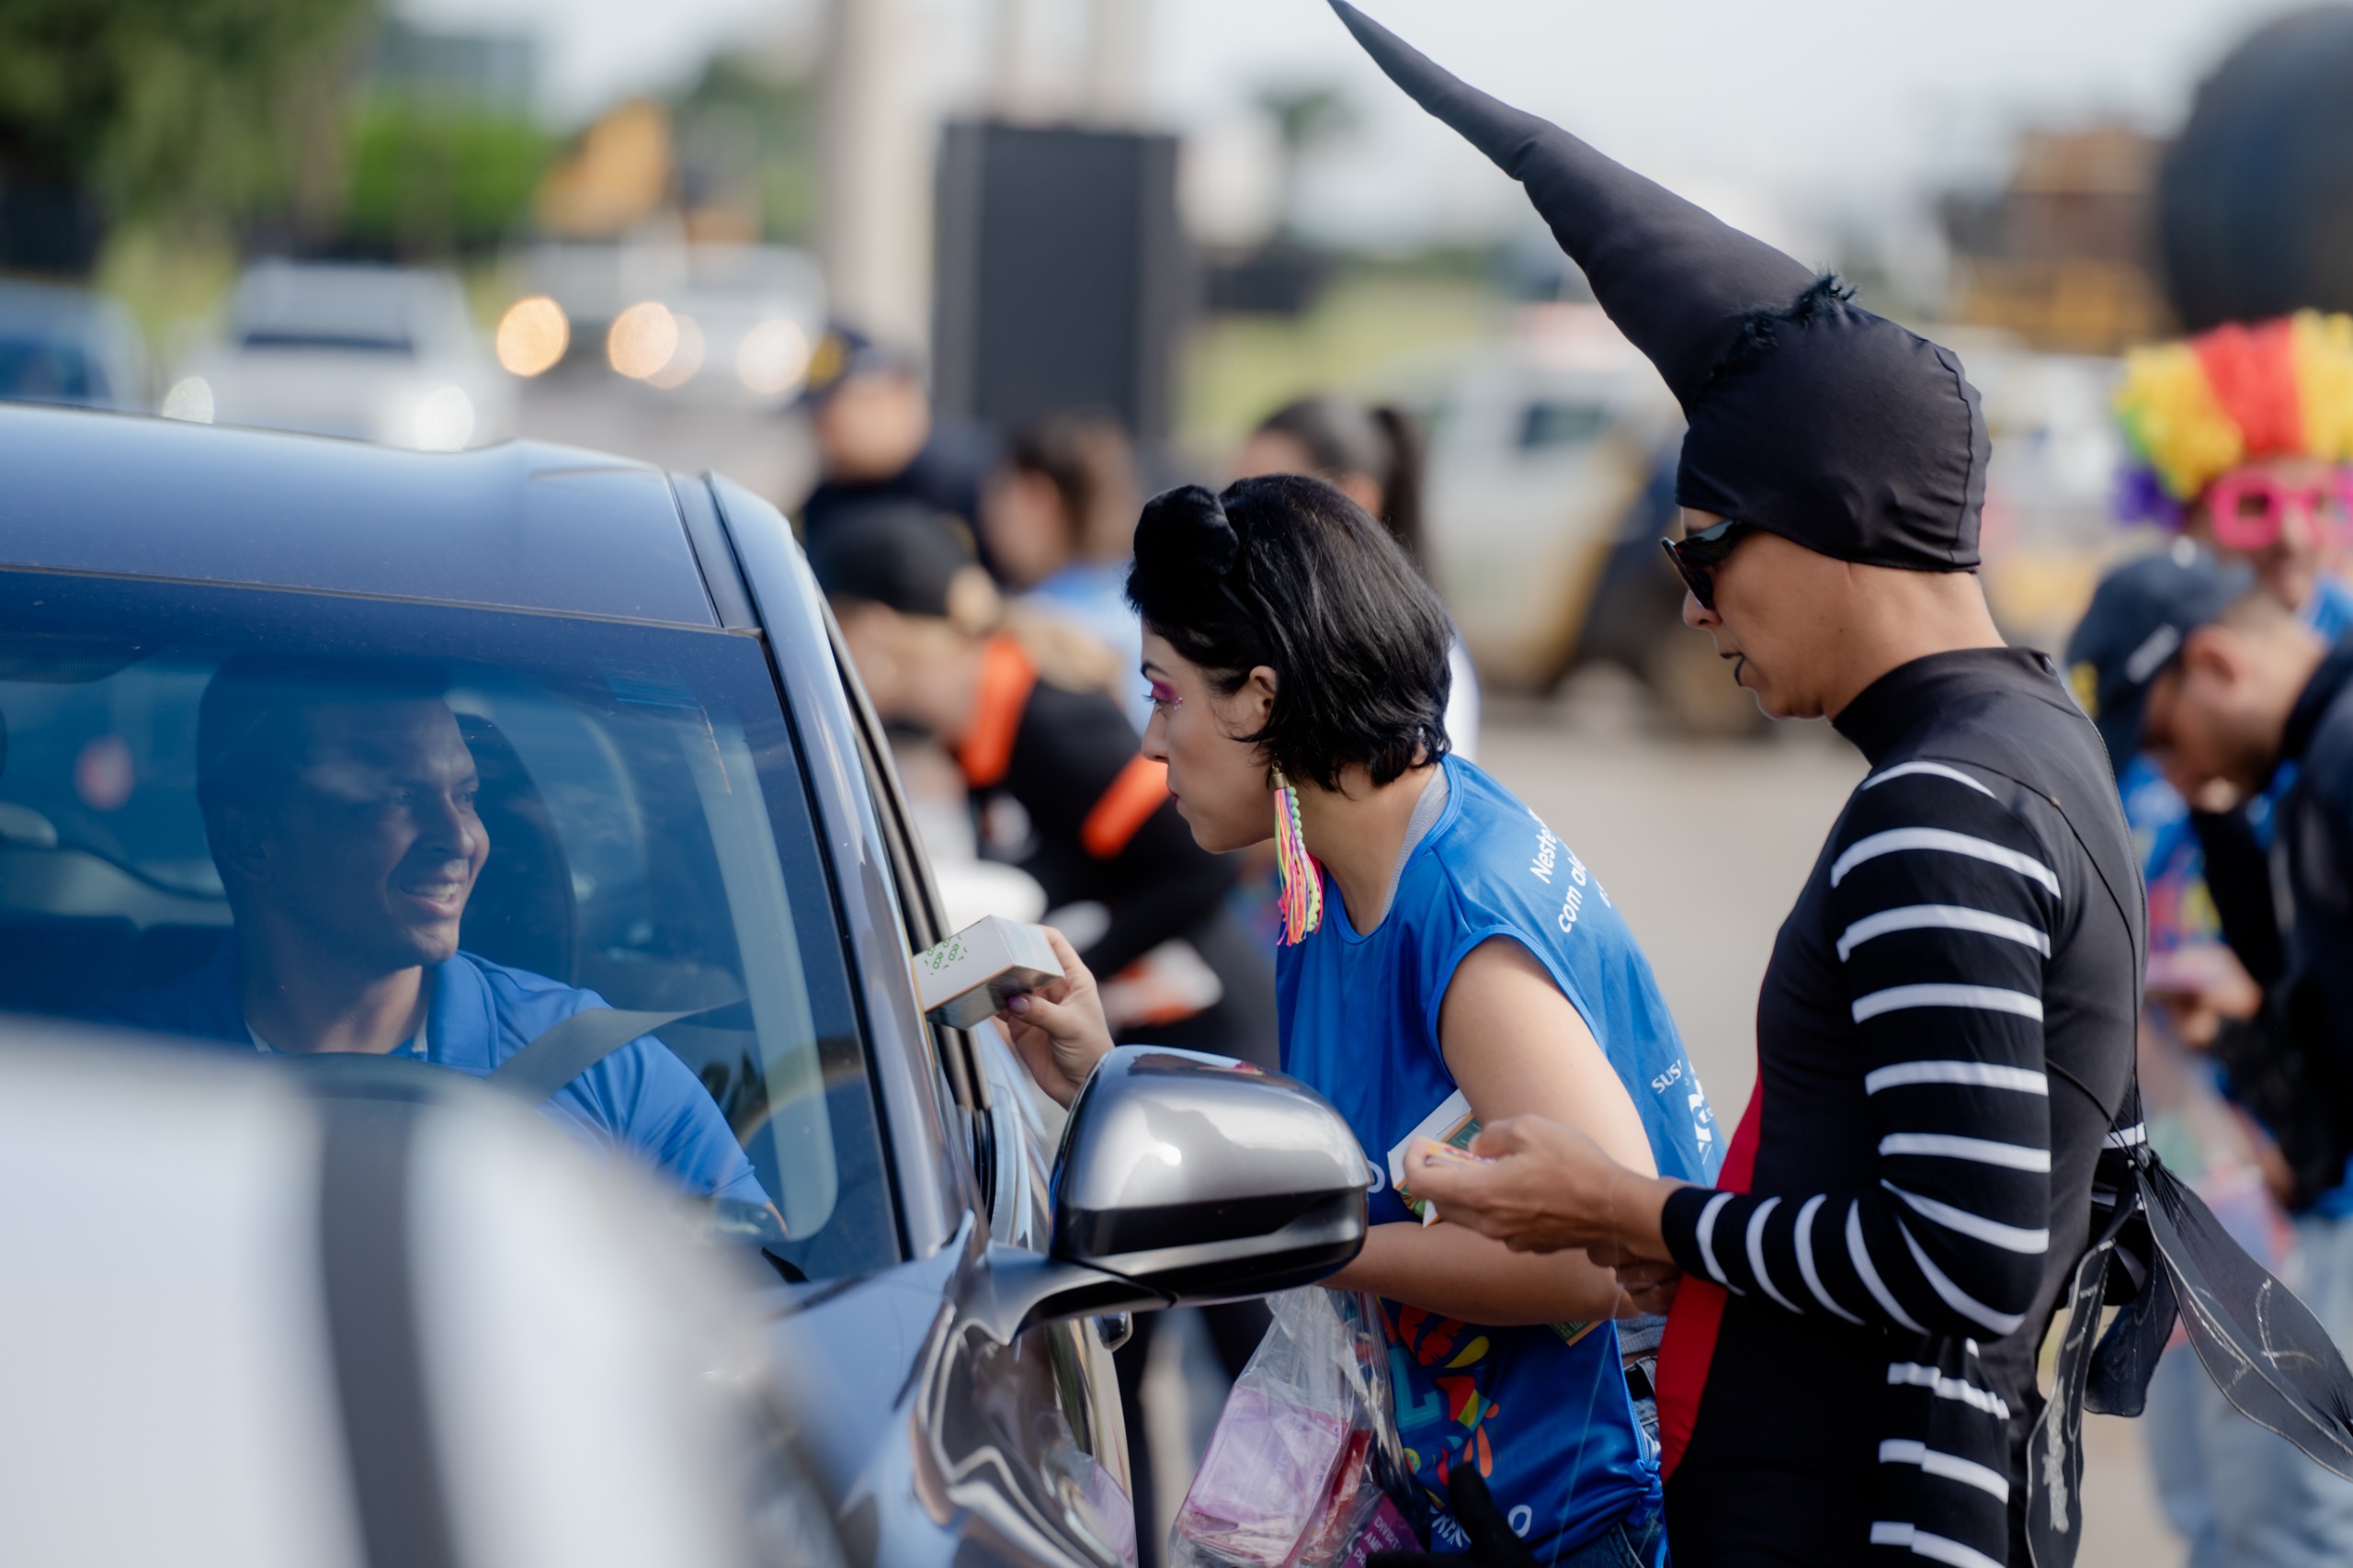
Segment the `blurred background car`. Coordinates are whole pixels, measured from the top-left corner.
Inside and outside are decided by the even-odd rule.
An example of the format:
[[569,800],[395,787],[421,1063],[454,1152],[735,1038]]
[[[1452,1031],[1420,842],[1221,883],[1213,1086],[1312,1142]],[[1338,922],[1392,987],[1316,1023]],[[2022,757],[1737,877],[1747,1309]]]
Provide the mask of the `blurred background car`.
[[84,289],[59,284],[0,279],[0,400],[131,411],[151,408],[150,367],[143,336],[128,311],[119,301]]
[[455,275],[440,270],[369,265],[267,261],[248,269],[231,296],[222,336],[186,357],[176,368],[161,410],[167,417],[343,437],[426,450],[454,450],[503,439],[514,425],[514,386],[489,355]]

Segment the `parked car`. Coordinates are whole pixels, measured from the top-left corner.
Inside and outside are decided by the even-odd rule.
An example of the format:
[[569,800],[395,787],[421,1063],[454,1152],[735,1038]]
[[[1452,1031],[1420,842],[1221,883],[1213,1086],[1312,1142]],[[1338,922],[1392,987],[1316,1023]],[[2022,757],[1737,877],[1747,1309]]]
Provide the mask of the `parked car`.
[[152,405],[145,343],[129,312],[118,302],[89,290],[61,285],[0,279],[0,400],[121,410],[142,410]]
[[[767,1271],[754,1309],[795,1344],[812,1419],[804,1441],[852,1562],[1120,1564],[1133,1556],[1129,1462],[1108,1350],[1131,1310],[1261,1292],[1321,1278],[1362,1244],[1368,1170],[1343,1121],[1308,1090],[1224,1059],[1129,1047],[1098,1069],[1063,1124],[994,1029],[935,1029],[917,1008],[910,960],[949,933],[875,722],[783,517],[739,485],[519,442],[457,455],[55,410],[0,408],[0,466],[10,475],[0,567],[0,1009],[177,1030],[188,1051],[270,1055],[256,1008],[283,992],[392,972],[413,933],[460,923],[408,1048],[435,1063],[554,1040],[565,1009],[610,1038],[535,1091],[558,1122],[608,1159],[641,1158],[706,1201],[708,1233]],[[681,1162],[677,1146],[717,1127],[724,1144]],[[661,1137],[641,1139],[637,1109],[659,1100]],[[458,844],[416,859],[401,844]]]
[[426,450],[453,450],[502,439],[513,430],[516,382],[491,358],[455,277],[444,271],[369,265],[272,261],[250,267],[234,289],[222,337],[196,350],[176,369],[161,410],[169,416],[193,421],[339,436]]

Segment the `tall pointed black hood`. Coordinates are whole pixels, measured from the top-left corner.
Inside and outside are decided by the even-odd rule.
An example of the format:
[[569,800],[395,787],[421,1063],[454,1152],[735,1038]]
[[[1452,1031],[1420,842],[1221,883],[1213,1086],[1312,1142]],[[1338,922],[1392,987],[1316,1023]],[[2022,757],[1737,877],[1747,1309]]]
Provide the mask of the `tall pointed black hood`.
[[1951,570],[1975,566],[1988,440],[1976,396],[1953,353],[1847,301],[1845,292],[1781,253],[1618,164],[1552,123],[1507,106],[1456,78],[1343,0],[1331,0],[1342,20],[1393,82],[1518,180],[1613,322],[1655,365],[1689,420],[1676,487],[1679,504],[1745,520],[1839,560],[1910,569]]

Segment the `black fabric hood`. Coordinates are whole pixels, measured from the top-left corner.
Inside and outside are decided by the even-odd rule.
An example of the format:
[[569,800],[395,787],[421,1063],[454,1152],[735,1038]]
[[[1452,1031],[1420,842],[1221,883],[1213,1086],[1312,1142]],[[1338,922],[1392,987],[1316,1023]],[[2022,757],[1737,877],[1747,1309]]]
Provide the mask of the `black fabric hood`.
[[1630,170],[1550,122],[1509,107],[1454,77],[1344,0],[1331,0],[1342,21],[1395,83],[1520,182],[1566,254],[1582,267],[1603,310],[1658,369],[1689,421],[1677,474],[1677,503],[1743,520],[1837,559],[1911,570],[1974,568],[1988,441],[1977,394],[1951,352],[1849,302],[1845,290],[1790,257]]

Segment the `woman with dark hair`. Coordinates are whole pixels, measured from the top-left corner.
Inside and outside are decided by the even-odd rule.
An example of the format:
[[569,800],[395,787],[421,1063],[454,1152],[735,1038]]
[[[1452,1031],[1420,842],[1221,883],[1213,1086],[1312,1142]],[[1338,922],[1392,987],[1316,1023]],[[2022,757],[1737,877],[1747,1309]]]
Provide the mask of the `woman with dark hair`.
[[[1292,401],[1264,419],[1243,448],[1235,465],[1235,478],[1248,478],[1278,473],[1311,474],[1329,482],[1384,525],[1425,577],[1431,575],[1422,524],[1423,445],[1416,419],[1405,410],[1388,404],[1370,405],[1341,395],[1319,394]],[[1475,668],[1458,633],[1449,642],[1452,687],[1444,715],[1450,750],[1467,758],[1475,756],[1480,716],[1480,692]]]
[[[1589,870],[1528,808],[1449,749],[1442,719],[1449,689],[1447,618],[1433,591],[1389,534],[1360,506],[1321,480],[1276,476],[1237,482],[1220,497],[1195,486],[1162,495],[1144,509],[1128,589],[1145,623],[1143,667],[1155,705],[1143,752],[1165,762],[1177,807],[1203,848],[1227,852],[1274,837],[1286,879],[1278,981],[1283,1063],[1347,1115],[1381,1181],[1365,1250],[1330,1283],[1382,1297],[1399,1427],[1414,1471],[1416,1523],[1437,1546],[1460,1549],[1464,1534],[1449,1508],[1449,1475],[1475,1471],[1539,1561],[1565,1564],[1662,1561],[1656,1449],[1639,1422],[1615,1323],[1626,1305],[1609,1272],[1585,1259],[1535,1261],[1454,1225],[1416,1223],[1414,1199],[1395,1188],[1405,1148],[1417,1134],[1464,1143],[1477,1124],[1529,1113],[1569,1120],[1634,1166],[1707,1179],[1716,1142],[1692,1070],[1643,954]],[[1067,1100],[1109,1042],[1079,983],[1010,1008],[1015,1042],[1049,1092]]]

